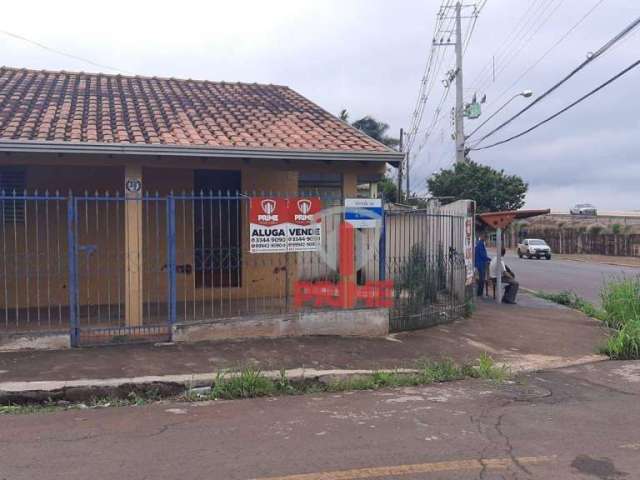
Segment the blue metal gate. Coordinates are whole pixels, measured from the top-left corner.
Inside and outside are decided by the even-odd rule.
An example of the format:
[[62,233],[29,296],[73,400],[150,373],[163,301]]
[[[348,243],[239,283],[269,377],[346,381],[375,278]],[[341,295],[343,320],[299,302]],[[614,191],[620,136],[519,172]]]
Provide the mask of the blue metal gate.
[[[175,320],[175,211],[173,198],[146,195],[140,198],[127,198],[120,195],[95,195],[69,197],[68,209],[69,319],[72,346],[137,341],[165,341],[171,338],[171,325]],[[137,238],[130,238],[132,230]]]

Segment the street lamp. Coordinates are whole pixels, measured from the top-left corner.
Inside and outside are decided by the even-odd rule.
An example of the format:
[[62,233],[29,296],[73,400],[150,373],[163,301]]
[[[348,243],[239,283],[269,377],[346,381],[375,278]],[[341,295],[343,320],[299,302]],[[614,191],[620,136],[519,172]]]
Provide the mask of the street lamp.
[[477,127],[468,135],[464,138],[468,139],[469,138],[489,121],[496,115],[501,111],[512,101],[517,98],[521,96],[525,98],[530,98],[533,94],[532,90],[526,89],[510,98],[510,99],[499,108],[482,123]]

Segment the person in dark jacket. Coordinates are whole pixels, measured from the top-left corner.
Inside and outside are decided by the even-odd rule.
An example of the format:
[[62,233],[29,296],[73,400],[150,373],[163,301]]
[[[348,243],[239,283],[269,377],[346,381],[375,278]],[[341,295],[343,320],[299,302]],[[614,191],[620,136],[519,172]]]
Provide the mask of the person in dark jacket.
[[491,260],[487,253],[485,243],[486,234],[483,232],[478,232],[478,239],[475,248],[475,267],[478,271],[479,276],[477,286],[477,295],[482,296],[484,290],[484,286],[487,266]]

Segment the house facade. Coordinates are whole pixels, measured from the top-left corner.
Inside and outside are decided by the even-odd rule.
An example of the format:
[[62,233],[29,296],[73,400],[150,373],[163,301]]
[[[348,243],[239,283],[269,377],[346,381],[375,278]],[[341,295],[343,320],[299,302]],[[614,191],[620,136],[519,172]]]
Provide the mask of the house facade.
[[261,301],[265,312],[276,297],[278,306],[290,296],[296,278],[303,273],[320,278],[331,275],[313,255],[249,254],[247,197],[264,195],[295,196],[303,192],[339,204],[343,197],[376,196],[375,185],[388,164],[396,165],[403,156],[374,140],[285,86],[0,68],[0,182],[2,210],[0,328],[6,331],[66,329],[70,315],[91,325],[139,327],[170,315],[191,319],[245,315]]

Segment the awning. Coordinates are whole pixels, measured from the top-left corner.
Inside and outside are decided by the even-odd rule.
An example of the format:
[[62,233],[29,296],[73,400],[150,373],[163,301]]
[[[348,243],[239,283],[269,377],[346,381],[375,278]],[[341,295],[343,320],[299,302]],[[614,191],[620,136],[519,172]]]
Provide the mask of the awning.
[[548,214],[550,213],[550,209],[536,209],[532,210],[515,210],[511,211],[489,212],[478,215],[478,218],[484,223],[490,227],[495,229],[499,228],[504,229],[516,219],[528,218]]

